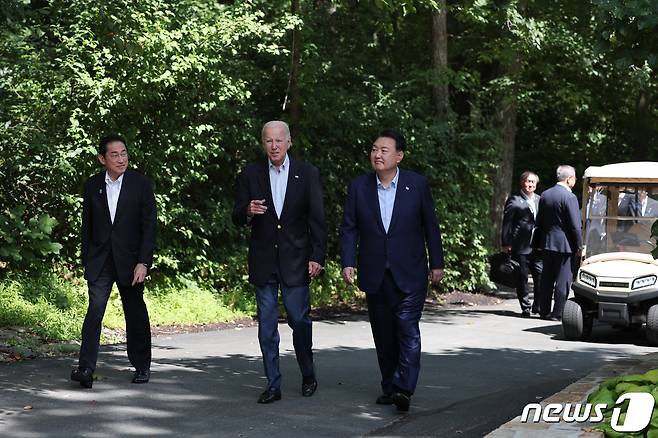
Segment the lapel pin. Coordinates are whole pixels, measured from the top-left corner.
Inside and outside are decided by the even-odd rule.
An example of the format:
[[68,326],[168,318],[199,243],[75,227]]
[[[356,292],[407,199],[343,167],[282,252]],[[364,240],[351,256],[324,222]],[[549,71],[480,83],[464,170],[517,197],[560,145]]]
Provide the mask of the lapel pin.
[[300,177],[298,175],[294,175],[294,177],[298,179]]
[[99,189],[99,194],[102,194],[102,189]]
[[405,188],[408,192],[410,190],[408,186],[405,186]]

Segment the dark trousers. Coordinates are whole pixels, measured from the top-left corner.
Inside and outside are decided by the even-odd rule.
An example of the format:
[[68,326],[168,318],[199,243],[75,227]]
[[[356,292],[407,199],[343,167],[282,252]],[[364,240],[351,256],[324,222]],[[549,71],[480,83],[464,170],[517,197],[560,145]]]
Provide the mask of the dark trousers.
[[382,378],[381,383],[382,389],[385,394],[390,394],[399,389],[412,395],[417,385],[420,368],[421,344],[419,324],[424,304],[426,292],[411,294],[404,294],[397,286],[390,271],[386,270],[381,287],[376,293],[367,293],[367,298],[369,317],[377,354],[378,361]]
[[288,287],[280,283],[275,274],[266,285],[256,286],[256,298],[258,310],[258,337],[264,364],[264,369],[268,382],[268,389],[280,389],[281,383],[281,374],[279,368],[279,345],[280,339],[278,329],[278,292],[280,287],[283,302],[287,315],[287,323],[293,331],[293,344],[297,360],[303,377],[308,378],[314,376],[312,345],[312,322],[310,316],[310,295],[308,286]]
[[[535,313],[539,313],[539,307],[540,285],[542,270],[542,263],[541,256],[534,251],[528,254],[512,254],[512,259],[519,263],[519,268],[516,288],[517,296],[522,311],[529,311],[531,310]],[[534,297],[532,306],[529,299],[528,280],[528,274],[531,274],[533,279],[533,291]]]
[[[542,255],[543,269],[541,280],[540,294],[540,316],[553,316],[558,318],[562,318],[562,313],[568,296],[573,277],[572,272],[573,254],[544,250]],[[554,299],[554,304],[551,312],[551,300]]]
[[[118,281],[113,256],[109,255],[98,278],[93,281],[88,281],[89,299],[89,304],[82,328],[82,341],[79,360],[79,367],[95,370],[99,350],[102,321],[113,284]],[[117,284],[121,299],[126,322],[127,352],[130,363],[137,369],[149,369],[151,360],[151,336],[148,312],[143,298],[144,284],[138,284],[134,286]]]

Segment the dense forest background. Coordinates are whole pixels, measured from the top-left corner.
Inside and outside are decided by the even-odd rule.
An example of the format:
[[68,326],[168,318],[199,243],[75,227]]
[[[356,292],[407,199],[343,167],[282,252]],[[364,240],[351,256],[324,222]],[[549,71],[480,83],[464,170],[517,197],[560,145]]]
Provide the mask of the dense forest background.
[[[159,237],[153,283],[180,289],[180,282],[211,292],[235,308],[250,302],[251,290],[246,281],[246,230],[233,226],[230,219],[236,175],[247,163],[261,158],[260,127],[267,120],[284,119],[292,125],[294,156],[313,162],[321,170],[330,235],[327,274],[314,285],[316,304],[348,301],[355,293],[340,282],[337,254],[338,231],[346,187],[351,178],[369,169],[367,154],[374,135],[385,126],[401,129],[410,144],[402,166],[425,174],[431,182],[444,240],[447,268],[441,290],[477,291],[487,288],[487,256],[496,249],[504,199],[518,186],[517,176],[527,168],[540,174],[540,191],[553,184],[556,165],[573,164],[580,175],[587,166],[622,161],[656,159],[656,70],[658,59],[658,4],[650,0],[473,0],[444,2],[439,0],[256,0],[234,1],[188,0],[5,0],[0,12],[0,279],[16,281],[44,271],[59,281],[80,281],[79,238],[82,183],[100,168],[95,156],[98,138],[113,130],[128,138],[131,166],[153,178],[159,210]],[[33,302],[42,292],[30,292]]]

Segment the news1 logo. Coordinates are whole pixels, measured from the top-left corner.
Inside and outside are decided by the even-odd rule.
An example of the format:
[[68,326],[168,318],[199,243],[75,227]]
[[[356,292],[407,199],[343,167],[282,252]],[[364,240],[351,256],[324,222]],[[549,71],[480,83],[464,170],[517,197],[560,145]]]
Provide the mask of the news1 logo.
[[[543,422],[552,423],[562,422],[569,423],[598,423],[604,420],[603,411],[608,408],[607,404],[596,404],[582,403],[570,404],[551,403],[543,407],[538,403],[531,403],[524,407],[521,417],[521,422],[526,424],[529,420],[533,423]],[[612,429],[618,432],[638,432],[646,428],[650,422],[655,402],[654,397],[648,393],[631,392],[620,395],[616,401],[612,412],[611,423]],[[619,424],[622,411],[620,405],[628,400],[629,401],[623,424]]]

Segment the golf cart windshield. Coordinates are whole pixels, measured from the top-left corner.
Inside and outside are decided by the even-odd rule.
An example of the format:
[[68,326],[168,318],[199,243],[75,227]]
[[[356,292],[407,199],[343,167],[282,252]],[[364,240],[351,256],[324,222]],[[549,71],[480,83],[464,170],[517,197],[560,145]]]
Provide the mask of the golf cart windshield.
[[656,241],[651,236],[651,228],[654,222],[658,217],[658,184],[598,183],[589,185],[589,190],[585,218],[585,258],[604,253],[617,252],[632,252],[648,254],[656,247]]

